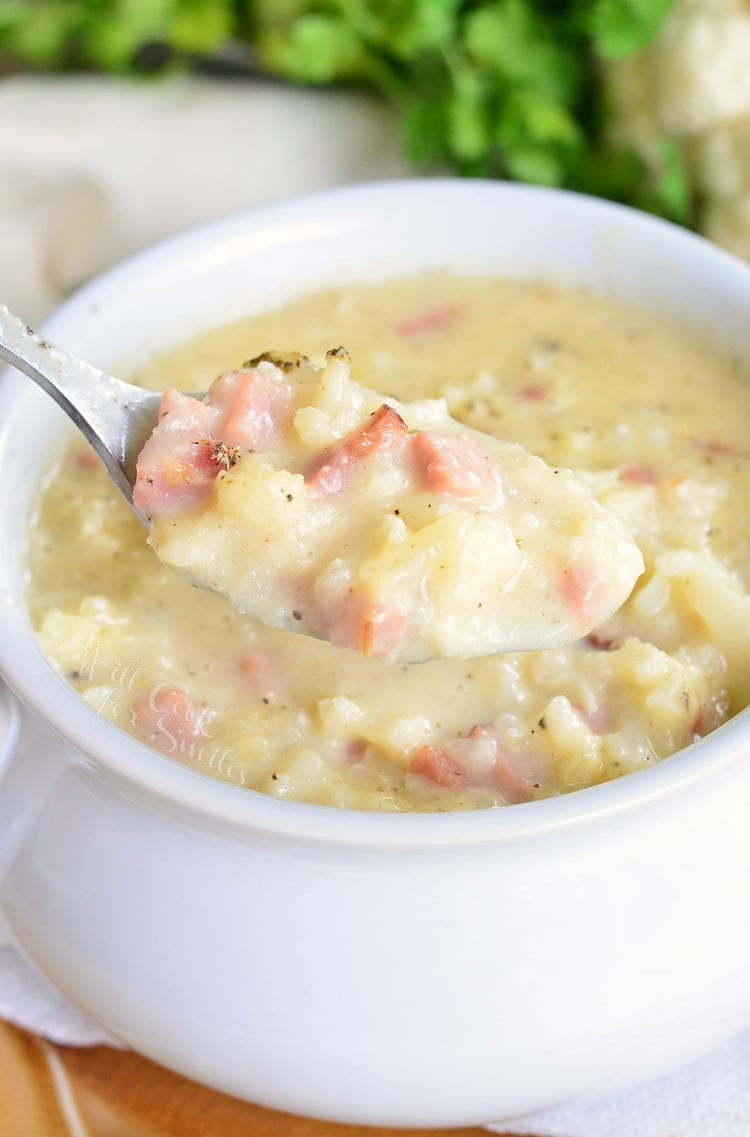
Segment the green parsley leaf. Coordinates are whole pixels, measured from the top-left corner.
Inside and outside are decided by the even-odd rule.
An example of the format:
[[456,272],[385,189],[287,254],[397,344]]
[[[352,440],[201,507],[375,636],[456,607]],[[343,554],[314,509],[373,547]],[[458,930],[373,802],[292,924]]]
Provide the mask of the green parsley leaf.
[[96,65],[110,70],[125,70],[131,67],[138,50],[145,44],[164,41],[173,18],[175,6],[174,0],[117,0],[111,7],[105,18],[96,18],[93,13],[84,27],[82,35],[83,49],[87,58]]
[[674,6],[675,0],[595,0],[588,20],[595,51],[604,58],[620,58],[631,54],[647,45],[659,32],[668,14]]
[[565,166],[562,160],[550,148],[529,144],[516,147],[508,151],[505,158],[505,165],[508,172],[514,179],[534,184],[550,186],[560,185],[564,178]]
[[659,154],[661,166],[653,191],[656,211],[673,220],[686,224],[692,220],[693,202],[687,172],[681,152],[676,143],[668,139],[663,139],[659,145]]
[[510,94],[503,107],[497,130],[498,139],[505,145],[519,145],[526,141],[555,144],[565,147],[578,146],[582,140],[581,130],[572,115],[562,104],[539,95],[532,91],[521,91]]
[[407,107],[402,119],[402,134],[408,159],[417,166],[434,166],[444,161],[447,157],[447,118],[444,100],[426,97],[413,97]]
[[545,18],[544,5],[529,3],[524,0],[496,0],[471,12],[465,20],[464,43],[470,58],[491,71],[506,83],[530,87],[553,99],[565,102],[571,98],[575,90],[578,67],[565,46],[554,38],[552,26]]
[[366,69],[366,53],[361,42],[352,27],[335,15],[303,15],[287,29],[275,28],[259,39],[258,46],[261,62],[272,71],[277,71],[296,81],[317,84],[327,84],[339,79],[356,77]]
[[491,120],[487,97],[487,85],[477,73],[465,65],[454,70],[452,77],[453,87],[447,102],[447,140],[450,153],[462,162],[474,162],[486,158],[491,147]]
[[[366,6],[367,19],[360,18],[359,27],[369,40],[399,60],[410,61],[429,52],[449,49],[454,41],[457,33],[457,24],[461,0],[379,0]],[[344,13],[352,11],[358,5],[339,0],[340,7]]]
[[227,40],[248,41],[254,58],[267,73],[301,84],[356,83],[376,90],[400,112],[405,150],[417,167],[452,169],[465,175],[505,176],[596,193],[687,222],[693,214],[690,184],[677,147],[665,139],[655,171],[637,154],[609,145],[600,67],[602,59],[626,55],[645,46],[658,32],[676,0],[0,0],[0,52],[23,64],[39,67],[93,67],[104,71],[137,72],[146,66],[168,68],[221,49]]
[[35,67],[51,67],[65,57],[70,39],[80,26],[83,13],[79,3],[61,3],[53,1],[31,5],[25,2],[0,5],[0,47]]
[[180,0],[174,15],[173,21],[167,34],[168,42],[179,52],[207,54],[219,48],[231,35],[233,28],[233,15],[231,3],[214,0]]

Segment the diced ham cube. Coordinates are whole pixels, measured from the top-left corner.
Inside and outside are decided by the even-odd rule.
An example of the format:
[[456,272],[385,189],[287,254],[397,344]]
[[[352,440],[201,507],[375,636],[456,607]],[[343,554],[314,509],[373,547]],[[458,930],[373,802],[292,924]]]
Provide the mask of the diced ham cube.
[[577,616],[580,623],[583,627],[598,623],[597,616],[604,608],[610,591],[606,577],[600,572],[592,571],[580,565],[574,564],[563,571],[561,584],[563,595]]
[[397,609],[376,603],[364,597],[353,596],[343,602],[338,603],[318,621],[318,630],[336,646],[354,649],[366,656],[387,656],[398,646],[407,629],[407,620]]
[[79,469],[89,471],[96,469],[100,469],[102,465],[101,461],[96,453],[92,450],[75,456],[75,466]]
[[701,704],[699,709],[691,725],[691,741],[701,738],[713,731],[720,725],[720,717],[715,707],[708,704]]
[[638,485],[642,486],[655,485],[657,481],[657,475],[653,468],[643,464],[637,463],[624,468],[619,475],[619,480],[624,483],[632,485]]
[[406,628],[407,620],[395,609],[375,604],[365,604],[360,617],[360,626],[355,638],[355,647],[365,655],[385,656],[391,653],[399,643]]
[[192,439],[187,437],[176,446],[172,440],[168,449],[158,456],[148,442],[138,461],[136,482],[133,491],[134,506],[147,515],[158,510],[195,508],[205,499],[207,492],[223,465],[214,459],[214,444],[208,439]]
[[156,428],[139,455],[133,498],[135,506],[148,516],[166,510],[178,512],[197,507],[204,501],[215,478],[221,470],[228,470],[235,460],[239,449],[260,450],[266,448],[288,412],[292,390],[269,375],[250,369],[223,376],[214,383],[205,403],[170,388],[163,394]]
[[541,402],[545,400],[547,396],[547,391],[543,384],[537,383],[529,383],[520,389],[519,394],[522,399],[529,402]]
[[275,658],[267,653],[255,652],[244,657],[240,664],[246,687],[251,694],[264,701],[269,702],[274,699],[277,693],[276,673],[277,667]]
[[509,751],[492,727],[476,726],[469,731],[468,739],[492,739],[495,743],[495,760],[489,775],[489,780],[493,787],[498,789],[507,803],[516,804],[534,799],[535,792],[540,786],[542,778],[539,761],[532,754],[515,754]]
[[205,713],[183,689],[160,686],[132,707],[132,721],[143,741],[167,754],[189,751],[191,745],[207,733],[203,724]]
[[410,773],[423,776],[441,787],[457,789],[469,785],[469,778],[466,772],[448,753],[445,749],[429,745],[423,745],[412,760],[409,768]]
[[493,460],[476,439],[467,434],[447,435],[424,430],[414,435],[410,442],[417,470],[417,475],[424,489],[468,503],[479,505],[489,505],[497,503],[500,495],[500,483]]
[[698,440],[698,446],[709,456],[730,459],[734,459],[744,456],[738,447],[725,441],[717,439]]
[[404,338],[412,338],[451,327],[463,316],[464,310],[461,306],[455,303],[447,303],[424,311],[411,318],[396,325],[396,332]]
[[399,414],[387,404],[383,404],[377,411],[373,413],[365,424],[331,448],[307,476],[306,483],[310,495],[317,499],[335,494],[347,488],[356,474],[373,454],[386,452],[392,449],[408,435],[408,428]]
[[[420,748],[409,767],[411,773],[420,775],[445,788],[454,789],[470,786],[474,788],[498,791],[509,805],[532,800],[542,783],[542,764],[536,756],[527,754],[513,754],[506,749],[491,726],[474,726],[465,738],[457,739],[442,746],[426,745]],[[487,742],[492,745],[488,762]],[[477,757],[473,759],[473,748]]]
[[145,514],[165,509],[181,509],[199,504],[222,467],[214,458],[212,436],[215,414],[210,407],[173,389],[167,389],[161,400],[157,427],[139,454],[133,494],[134,505]]
[[210,395],[210,404],[219,411],[215,426],[216,435],[229,445],[248,450],[262,451],[268,447],[278,427],[288,411],[292,390],[272,377],[250,369],[223,376],[213,384]]
[[610,709],[606,704],[598,702],[591,706],[585,707],[579,704],[573,704],[575,710],[581,719],[592,733],[596,735],[603,735],[609,733],[613,730],[613,717]]
[[175,431],[192,431],[194,436],[203,437],[212,437],[216,414],[207,403],[169,387],[162,396],[158,416],[157,425],[163,433]]
[[533,770],[529,771],[524,770],[522,760],[517,756],[513,756],[500,752],[493,773],[493,783],[499,790],[507,804],[517,804],[534,799],[536,790],[540,787],[540,781],[536,780],[538,776]]

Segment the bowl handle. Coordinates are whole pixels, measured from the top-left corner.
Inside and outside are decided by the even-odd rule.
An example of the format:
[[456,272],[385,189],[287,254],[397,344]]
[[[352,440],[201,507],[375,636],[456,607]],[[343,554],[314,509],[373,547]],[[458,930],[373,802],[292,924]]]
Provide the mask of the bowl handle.
[[20,707],[17,700],[0,678],[0,782],[9,764],[12,753],[17,743],[20,729]]
[[36,714],[19,701],[0,679],[0,887],[7,869],[30,827],[44,807],[62,772],[69,768],[70,760],[80,761],[75,750],[44,726]]

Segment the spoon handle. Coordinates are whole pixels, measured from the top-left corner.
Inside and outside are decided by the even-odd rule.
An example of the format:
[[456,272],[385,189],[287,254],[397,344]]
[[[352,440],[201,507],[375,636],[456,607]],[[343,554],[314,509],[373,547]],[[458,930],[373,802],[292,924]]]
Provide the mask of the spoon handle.
[[88,440],[104,463],[112,479],[131,505],[137,455],[156,422],[159,396],[123,382],[73,357],[37,334],[4,306],[0,306],[0,357],[28,376],[56,401]]

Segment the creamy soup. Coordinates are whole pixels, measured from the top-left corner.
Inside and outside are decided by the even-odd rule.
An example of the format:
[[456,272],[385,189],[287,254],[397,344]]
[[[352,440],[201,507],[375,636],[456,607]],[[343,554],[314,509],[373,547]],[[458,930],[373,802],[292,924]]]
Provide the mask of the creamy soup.
[[750,468],[747,439],[750,385],[739,363],[644,313],[583,293],[541,285],[436,276],[326,292],[218,330],[154,360],[135,379],[151,387],[204,391],[217,376],[264,352],[297,349],[321,365],[330,346],[344,344],[352,356],[354,380],[393,399],[443,398],[460,423],[527,448],[555,468],[571,468],[586,481],[602,506],[620,516],[642,552],[646,568],[624,606],[580,641],[569,646],[478,659],[399,664],[265,626],[235,612],[223,598],[192,587],[157,560],[141,527],[84,443],[75,443],[45,489],[30,541],[30,605],[43,648],[92,709],[163,753],[197,770],[277,796],[357,809],[449,810],[515,803],[585,787],[649,765],[711,731],[750,702]]
[[169,388],[161,400],[156,426],[138,458],[133,502],[150,524],[149,543],[163,562],[194,583],[221,593],[236,609],[273,627],[314,635],[393,663],[479,656],[564,645],[579,640],[619,608],[643,570],[643,560],[619,516],[601,507],[589,486],[572,472],[548,465],[518,445],[468,430],[448,415],[444,400],[389,401],[350,380],[350,359],[342,348],[330,350],[321,369],[300,354],[263,356],[217,378],[202,401]]

